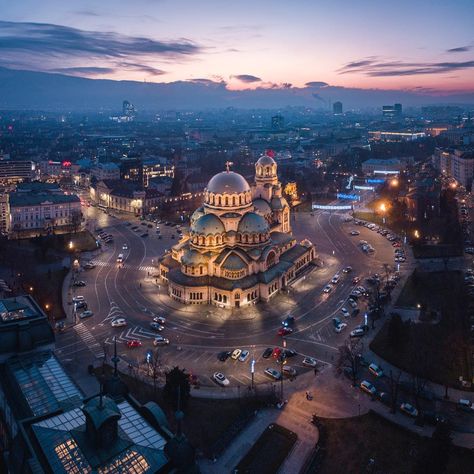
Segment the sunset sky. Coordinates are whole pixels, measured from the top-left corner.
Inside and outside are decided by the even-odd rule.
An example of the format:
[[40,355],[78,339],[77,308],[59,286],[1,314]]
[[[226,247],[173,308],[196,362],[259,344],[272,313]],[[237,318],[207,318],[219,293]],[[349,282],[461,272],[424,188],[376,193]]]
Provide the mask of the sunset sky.
[[400,89],[434,93],[445,91],[474,91],[474,0],[397,0],[295,0],[291,1],[243,0],[207,0],[195,1],[173,0],[93,0],[26,0],[12,1],[0,0],[0,66],[15,69],[54,72],[85,77],[160,82],[203,79],[226,83],[229,89],[265,87],[303,87],[308,83],[325,83],[335,86],[362,88]]

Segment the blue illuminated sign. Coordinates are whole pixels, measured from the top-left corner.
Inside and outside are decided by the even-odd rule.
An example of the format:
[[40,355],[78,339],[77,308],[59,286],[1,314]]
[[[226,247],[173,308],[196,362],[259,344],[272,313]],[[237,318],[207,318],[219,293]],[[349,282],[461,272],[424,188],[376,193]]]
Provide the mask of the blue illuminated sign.
[[385,182],[385,180],[383,179],[377,178],[379,179],[376,178],[372,179],[367,179],[367,183],[372,184],[381,184]]
[[337,193],[336,197],[338,198],[336,199],[354,200],[360,200],[360,196],[352,194]]

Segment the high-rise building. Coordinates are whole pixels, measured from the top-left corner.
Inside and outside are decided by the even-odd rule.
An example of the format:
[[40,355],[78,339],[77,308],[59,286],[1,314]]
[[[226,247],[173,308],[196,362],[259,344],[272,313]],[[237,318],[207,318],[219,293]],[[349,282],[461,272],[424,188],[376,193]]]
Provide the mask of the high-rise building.
[[123,103],[122,112],[124,117],[129,117],[129,119],[133,119],[135,117],[136,113],[136,109],[134,105],[132,104],[127,100],[126,99]]
[[390,118],[401,117],[402,113],[402,104],[398,103],[397,103],[393,105],[386,105],[382,107],[382,113],[385,118]]
[[341,115],[343,112],[343,106],[342,102],[338,101],[335,101],[333,105],[333,114],[336,115]]
[[272,116],[271,122],[271,126],[272,130],[282,130],[284,127],[284,117],[280,114],[276,114],[278,115]]

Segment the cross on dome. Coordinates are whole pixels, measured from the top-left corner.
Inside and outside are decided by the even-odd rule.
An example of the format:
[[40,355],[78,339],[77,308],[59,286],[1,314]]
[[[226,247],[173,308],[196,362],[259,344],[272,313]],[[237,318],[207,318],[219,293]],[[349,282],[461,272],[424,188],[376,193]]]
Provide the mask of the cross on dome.
[[230,161],[226,161],[225,166],[226,164],[226,170],[228,174],[230,170],[230,166],[234,165],[232,164],[234,163]]

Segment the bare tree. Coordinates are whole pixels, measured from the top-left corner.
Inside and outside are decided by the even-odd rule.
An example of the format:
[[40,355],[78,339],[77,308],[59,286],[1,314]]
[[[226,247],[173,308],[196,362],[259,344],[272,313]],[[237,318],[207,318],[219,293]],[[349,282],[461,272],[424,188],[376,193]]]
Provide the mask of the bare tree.
[[158,380],[162,372],[162,361],[159,356],[159,353],[158,349],[154,349],[153,356],[151,360],[148,364],[148,375],[152,378],[153,384],[153,392],[156,397],[156,392]]
[[396,374],[394,375],[392,370],[390,370],[389,375],[390,398],[390,412],[395,414],[396,410],[398,397],[399,387],[399,383],[402,371],[398,370]]
[[338,347],[338,357],[336,361],[335,368],[338,373],[342,373],[346,369],[350,369],[351,373],[353,386],[356,386],[357,380],[357,374],[359,365],[360,355],[362,351],[363,345],[360,339],[356,339],[350,338],[345,341],[344,345]]

